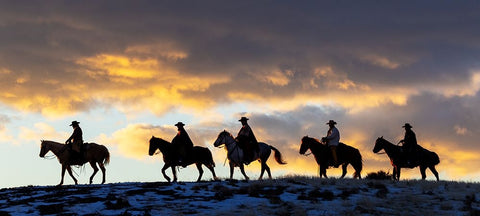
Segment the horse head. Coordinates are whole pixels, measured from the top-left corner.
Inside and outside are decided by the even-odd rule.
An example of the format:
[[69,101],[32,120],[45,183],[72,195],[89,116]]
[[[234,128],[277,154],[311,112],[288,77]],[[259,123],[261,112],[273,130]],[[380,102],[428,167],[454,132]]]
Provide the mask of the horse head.
[[223,143],[224,145],[227,141],[227,137],[232,137],[232,136],[228,131],[224,130],[225,131],[220,132],[215,141],[214,144],[215,147],[220,147]]
[[149,142],[149,154],[150,156],[154,155],[157,149],[159,149],[159,145],[158,142],[159,138],[152,136],[152,137]]
[[307,136],[304,136],[301,140],[301,144],[299,152],[299,154],[305,154],[305,153],[310,147],[311,139],[313,139]]
[[385,139],[382,137],[384,136],[377,138],[376,142],[375,140],[375,145],[373,149],[373,152],[376,153],[377,153],[384,148],[384,143]]
[[39,155],[39,157],[43,158],[50,149],[47,149],[45,140],[41,140],[41,147]]

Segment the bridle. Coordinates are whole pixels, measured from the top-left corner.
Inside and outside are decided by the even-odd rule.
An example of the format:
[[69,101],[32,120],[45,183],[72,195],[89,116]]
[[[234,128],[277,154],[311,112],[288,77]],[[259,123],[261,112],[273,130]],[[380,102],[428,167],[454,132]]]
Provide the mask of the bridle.
[[[237,155],[240,152],[236,149],[240,147],[238,147],[238,142],[229,152],[229,146],[234,145],[236,143],[235,139],[232,138],[232,141],[231,141],[227,143],[226,139],[227,138],[225,137],[229,135],[226,133],[222,133],[221,135],[221,139],[222,139],[220,143],[224,144],[227,150],[227,155],[224,162],[224,167],[229,156],[236,150],[237,150]],[[223,145],[219,145],[217,147],[219,148]]]

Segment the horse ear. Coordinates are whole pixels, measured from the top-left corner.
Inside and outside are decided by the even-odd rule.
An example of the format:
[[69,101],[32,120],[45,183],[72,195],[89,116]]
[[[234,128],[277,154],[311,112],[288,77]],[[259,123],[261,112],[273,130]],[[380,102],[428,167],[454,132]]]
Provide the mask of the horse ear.
[[380,137],[383,139],[383,136]]

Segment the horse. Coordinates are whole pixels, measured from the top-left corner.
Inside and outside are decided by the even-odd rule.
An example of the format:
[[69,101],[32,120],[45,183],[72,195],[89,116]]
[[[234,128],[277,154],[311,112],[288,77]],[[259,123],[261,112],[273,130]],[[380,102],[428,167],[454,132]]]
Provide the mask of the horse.
[[435,176],[438,182],[439,178],[435,165],[439,164],[440,160],[437,154],[428,150],[424,149],[423,147],[419,146],[418,150],[420,155],[418,163],[410,165],[406,163],[404,155],[402,151],[402,147],[394,144],[386,140],[382,136],[377,139],[375,143],[373,150],[374,153],[378,153],[383,148],[390,159],[393,167],[393,178],[398,181],[400,178],[400,174],[401,168],[414,168],[418,166],[420,167],[420,171],[422,176],[422,180],[425,180],[426,176],[425,172],[427,167],[428,167]]
[[[248,182],[249,178],[246,174],[244,170],[244,163],[246,162],[243,157],[244,155],[243,149],[239,147],[237,142],[233,136],[228,132],[224,129],[218,136],[214,144],[215,147],[220,147],[224,144],[227,151],[227,157],[229,161],[230,169],[230,180],[232,180],[234,171],[234,167],[238,166],[240,168],[241,172]],[[272,178],[270,169],[266,162],[271,154],[271,150],[273,150],[275,159],[279,164],[287,164],[283,161],[282,156],[280,151],[274,147],[263,142],[258,142],[259,148],[259,152],[254,152],[254,160],[258,160],[261,164],[261,172],[259,180],[262,180],[264,172],[267,171],[270,180]]]
[[[316,161],[320,168],[319,174],[321,179],[322,175],[323,177],[327,178],[326,171],[332,164],[329,162],[332,157],[331,149],[325,144],[319,141],[318,139],[306,136],[300,141],[302,141],[299,152],[300,154],[304,155],[307,150],[310,149],[315,158]],[[344,178],[347,172],[347,167],[349,163],[355,170],[353,177],[356,178],[361,179],[361,173],[363,166],[362,157],[358,149],[347,145],[341,142],[337,147],[338,163],[342,165],[342,174],[341,178]]]
[[84,158],[78,157],[78,153],[74,153],[72,150],[68,149],[66,145],[61,143],[45,140],[41,140],[41,147],[39,156],[43,158],[49,151],[52,151],[58,159],[61,165],[62,165],[61,180],[58,186],[63,185],[65,171],[67,170],[77,186],[78,182],[77,179],[73,176],[71,168],[72,165],[77,165],[81,166],[88,162],[90,164],[94,171],[90,178],[89,184],[92,184],[94,177],[98,171],[97,163],[101,170],[103,175],[102,183],[100,184],[105,184],[106,171],[105,167],[110,161],[110,154],[108,150],[104,145],[100,145],[95,143],[85,143],[86,147],[85,154]]
[[218,180],[215,173],[214,169],[215,165],[211,152],[208,148],[198,146],[194,146],[191,151],[187,156],[186,160],[183,164],[179,164],[177,155],[175,155],[172,144],[169,142],[157,137],[152,136],[149,142],[149,155],[152,156],[158,148],[162,152],[163,156],[164,165],[161,171],[165,179],[166,179],[169,183],[171,179],[166,175],[165,170],[171,167],[173,175],[173,182],[177,182],[177,177],[175,168],[180,165],[187,166],[195,163],[197,168],[199,172],[199,176],[196,182],[200,181],[203,174],[202,164],[206,166],[211,172],[214,178],[214,180]]

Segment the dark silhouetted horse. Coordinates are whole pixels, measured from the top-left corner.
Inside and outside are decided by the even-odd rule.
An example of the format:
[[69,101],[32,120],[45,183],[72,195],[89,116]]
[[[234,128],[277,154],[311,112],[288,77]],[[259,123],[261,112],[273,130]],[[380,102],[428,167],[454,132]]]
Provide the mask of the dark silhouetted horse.
[[[237,166],[239,167],[246,180],[250,180],[249,179],[244,170],[244,164],[245,162],[243,149],[239,147],[234,137],[228,132],[224,130],[218,136],[214,144],[215,147],[219,147],[224,144],[227,151],[227,157],[229,161],[230,169],[230,181],[233,177],[234,167]],[[272,146],[262,142],[258,142],[259,148],[259,152],[254,152],[254,160],[258,160],[261,164],[261,173],[259,179],[261,180],[265,171],[267,171],[270,179],[272,178],[269,166],[266,163],[270,155],[272,150],[274,151],[274,156],[277,163],[282,164],[287,164],[283,161],[282,156],[279,150]]]
[[105,183],[106,175],[106,171],[105,166],[109,163],[110,159],[110,155],[108,150],[105,146],[94,143],[86,143],[83,145],[88,145],[85,154],[84,158],[79,157],[74,155],[73,151],[68,149],[64,144],[52,141],[42,140],[41,143],[41,148],[39,156],[44,157],[48,151],[52,151],[55,154],[62,166],[61,181],[58,185],[63,185],[65,171],[67,170],[69,174],[77,185],[78,181],[72,174],[71,165],[82,165],[89,162],[94,171],[90,178],[90,184],[92,184],[94,176],[98,171],[97,162],[103,174],[102,184]]
[[[331,161],[332,156],[331,149],[325,144],[319,141],[318,139],[306,136],[302,138],[299,154],[304,154],[309,149],[310,149],[315,158],[316,162],[320,167],[320,177],[328,178],[326,174],[326,169],[332,166]],[[347,167],[350,163],[355,170],[353,178],[361,178],[361,173],[363,165],[362,157],[358,149],[352,147],[342,143],[340,143],[337,147],[338,163],[342,165],[342,174],[341,178],[343,179],[347,172]]]
[[434,152],[429,151],[418,145],[417,151],[419,151],[419,155],[417,163],[412,164],[408,165],[405,159],[406,158],[402,150],[402,147],[391,143],[383,138],[384,137],[379,137],[376,141],[373,150],[374,153],[378,153],[383,148],[390,159],[393,167],[393,178],[399,181],[400,177],[401,168],[413,168],[419,166],[423,181],[426,177],[426,168],[428,167],[435,176],[438,182],[439,178],[435,165],[439,164],[440,162],[438,155]]
[[218,180],[217,179],[214,169],[215,165],[210,149],[198,146],[194,146],[185,161],[185,164],[178,164],[178,157],[175,152],[171,143],[160,138],[152,136],[150,140],[149,151],[150,156],[154,155],[155,151],[158,149],[162,152],[163,156],[164,163],[165,163],[162,169],[162,173],[165,178],[169,183],[171,179],[166,175],[165,170],[171,167],[173,175],[173,182],[177,182],[176,166],[185,165],[190,165],[195,163],[197,168],[199,172],[199,176],[197,181],[200,181],[203,174],[202,164],[206,166],[212,173],[214,180]]

